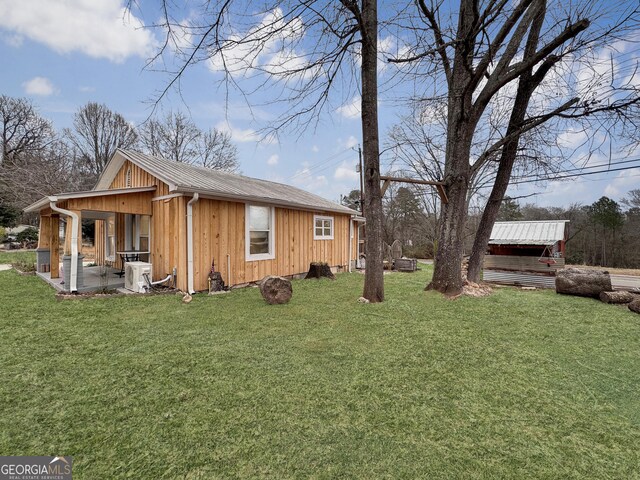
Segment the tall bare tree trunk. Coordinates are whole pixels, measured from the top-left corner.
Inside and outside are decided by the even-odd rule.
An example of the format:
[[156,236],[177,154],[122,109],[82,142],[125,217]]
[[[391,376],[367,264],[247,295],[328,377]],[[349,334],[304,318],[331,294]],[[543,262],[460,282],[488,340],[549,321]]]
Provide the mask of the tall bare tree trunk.
[[487,248],[493,226],[498,216],[500,207],[510,181],[512,171],[516,158],[521,135],[517,134],[525,117],[529,102],[537,84],[531,80],[531,72],[521,77],[507,129],[506,136],[511,138],[502,148],[501,156],[496,178],[479,224],[476,234],[469,263],[467,276],[468,280],[479,283],[485,252]]
[[363,0],[361,13],[362,17],[361,29],[362,45],[362,64],[361,68],[362,82],[361,116],[362,124],[364,171],[364,182],[365,194],[363,212],[367,220],[367,232],[365,242],[366,266],[363,296],[371,302],[380,302],[384,300],[383,258],[382,241],[383,228],[382,221],[382,205],[380,185],[378,117],[377,52],[377,0]]
[[471,171],[469,162],[471,145],[477,119],[473,112],[472,66],[473,62],[473,32],[475,16],[475,2],[471,0],[464,0],[461,4],[457,37],[460,41],[456,46],[453,67],[449,83],[447,139],[445,158],[444,181],[446,185],[448,204],[442,204],[440,231],[435,261],[433,279],[426,289],[434,289],[444,294],[455,295],[460,293],[463,286],[461,265],[463,253],[463,242],[467,211],[467,197]]

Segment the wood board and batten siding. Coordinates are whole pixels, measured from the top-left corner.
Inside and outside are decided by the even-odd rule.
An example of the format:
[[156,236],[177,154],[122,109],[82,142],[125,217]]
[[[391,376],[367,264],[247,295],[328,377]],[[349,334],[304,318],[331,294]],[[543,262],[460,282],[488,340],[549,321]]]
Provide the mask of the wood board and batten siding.
[[[315,212],[276,207],[274,223],[275,259],[247,261],[245,257],[245,203],[240,202],[202,198],[193,204],[194,290],[199,291],[208,289],[208,276],[213,258],[225,282],[231,285],[239,285],[258,281],[268,274],[287,276],[305,273],[311,262],[318,261],[326,262],[333,267],[349,268],[349,242],[352,241],[351,256],[355,260],[357,253],[357,234],[350,239],[349,232],[350,215],[320,211]],[[190,196],[171,196],[167,184],[127,160],[117,173],[109,188],[119,188],[157,186],[151,202],[150,260],[153,265],[153,279],[158,280],[172,273],[174,266],[177,271],[177,288],[187,290],[187,206]],[[314,214],[334,217],[334,234],[331,240],[314,240]],[[98,263],[104,263],[104,221],[96,221],[96,255]],[[124,215],[116,214],[116,240],[117,250],[124,249]],[[121,268],[120,259],[116,258],[115,266]],[[229,255],[230,270],[228,269],[227,255]]]
[[[306,211],[275,207],[274,232],[275,250],[273,259],[246,261],[245,216],[245,203],[206,199],[200,199],[193,207],[194,241],[194,290],[204,290],[208,288],[208,275],[213,259],[227,284],[238,285],[258,281],[267,275],[287,276],[305,273],[311,262],[318,261],[326,262],[333,267],[347,268],[349,261],[349,228],[350,216],[336,213]],[[332,216],[334,220],[334,233],[332,240],[314,240],[314,215]]]
[[[153,280],[159,280],[172,273],[174,266],[177,270],[177,276],[178,288],[187,289],[186,247],[182,237],[186,238],[186,203],[184,197],[157,199],[170,194],[168,185],[131,162],[126,160],[123,164],[108,189],[156,186],[156,191],[147,199],[151,218],[150,237],[150,260],[153,266]],[[104,221],[96,221],[96,259],[99,264],[105,264],[104,240],[105,230]],[[116,250],[124,250],[124,215],[116,214]],[[116,258],[114,264],[117,269],[122,267],[120,258]]]

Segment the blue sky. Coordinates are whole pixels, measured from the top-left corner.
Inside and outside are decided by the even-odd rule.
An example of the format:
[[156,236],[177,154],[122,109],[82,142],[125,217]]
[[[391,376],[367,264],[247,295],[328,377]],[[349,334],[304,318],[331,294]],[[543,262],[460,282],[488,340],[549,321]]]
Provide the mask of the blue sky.
[[[137,125],[150,115],[149,101],[169,80],[165,74],[144,69],[146,59],[156,51],[160,40],[151,30],[143,29],[139,11],[123,16],[124,3],[119,0],[26,0],[19,2],[0,0],[0,53],[4,67],[0,76],[0,93],[16,97],[24,96],[33,100],[43,116],[52,120],[57,129],[71,126],[73,113],[88,101],[104,103]],[[225,92],[214,83],[220,74],[204,64],[189,70],[182,83],[182,99],[173,93],[161,104],[163,109],[188,109],[194,121],[202,128],[215,127],[229,131],[238,146],[242,174],[290,183],[335,200],[358,186],[356,147],[361,138],[357,95],[352,91],[337,91],[316,128],[309,128],[301,134],[284,132],[275,142],[259,142],[258,130],[267,126],[284,107],[267,106],[270,93],[266,91],[252,96],[250,102],[255,105],[252,111],[237,93],[232,92],[225,103]],[[552,182],[544,187],[529,185],[510,191],[514,195],[540,192],[526,201],[542,205],[566,205],[574,202],[591,203],[604,194],[618,200],[630,189],[640,187],[640,168],[581,178],[574,182]],[[383,97],[380,104],[380,132],[383,139],[386,131],[405,111]],[[398,48],[397,39],[382,35],[381,44]],[[569,137],[571,143],[579,140]]]

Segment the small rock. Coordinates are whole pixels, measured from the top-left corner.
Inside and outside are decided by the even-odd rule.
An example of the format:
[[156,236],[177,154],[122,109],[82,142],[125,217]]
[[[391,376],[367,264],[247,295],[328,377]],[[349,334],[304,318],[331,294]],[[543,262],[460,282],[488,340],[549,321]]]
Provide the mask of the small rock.
[[523,290],[536,290],[537,288],[533,286],[524,286],[520,288]]
[[191,302],[192,300],[192,296],[188,293],[184,295],[182,299],[182,303],[187,304]]
[[358,300],[358,302],[367,304],[371,302],[370,301],[364,297],[360,297]]

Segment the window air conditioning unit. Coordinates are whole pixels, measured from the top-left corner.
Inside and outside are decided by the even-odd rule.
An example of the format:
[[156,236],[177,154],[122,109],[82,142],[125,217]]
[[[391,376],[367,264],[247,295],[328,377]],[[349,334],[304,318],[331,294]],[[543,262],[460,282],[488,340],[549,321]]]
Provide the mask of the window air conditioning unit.
[[152,277],[152,264],[146,262],[134,261],[125,263],[125,288],[138,293],[146,293],[147,282],[144,277],[146,273],[151,281]]

